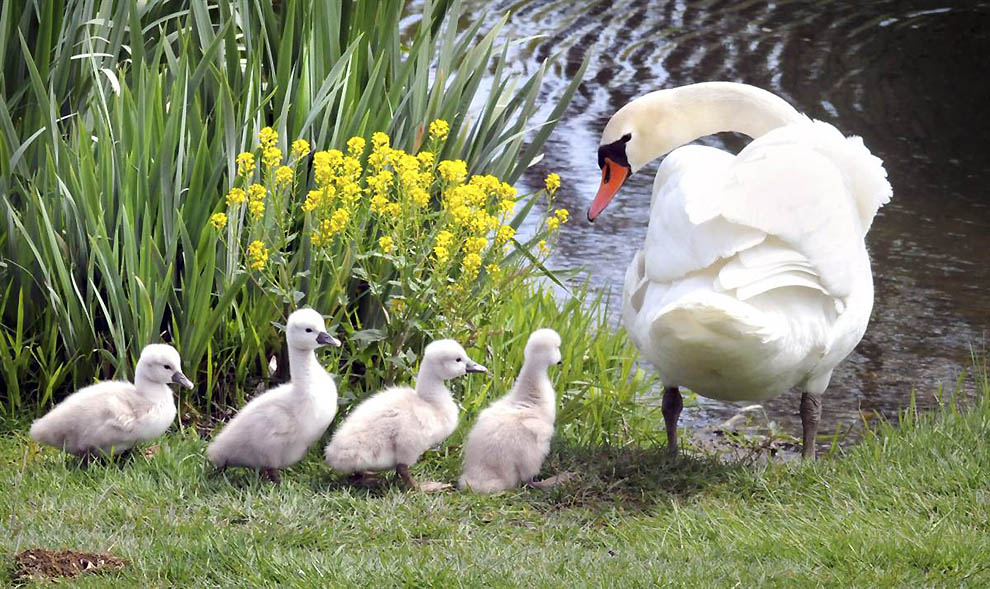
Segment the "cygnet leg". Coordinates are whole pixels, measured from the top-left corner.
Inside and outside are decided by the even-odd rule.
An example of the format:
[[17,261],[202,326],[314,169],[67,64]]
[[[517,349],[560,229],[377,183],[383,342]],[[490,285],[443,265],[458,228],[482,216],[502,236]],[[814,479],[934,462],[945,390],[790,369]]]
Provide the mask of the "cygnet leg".
[[820,420],[822,408],[822,404],[820,396],[805,392],[802,394],[800,406],[800,416],[802,421],[803,431],[803,444],[802,455],[804,459],[815,459],[816,455],[816,448],[815,444],[816,436]]
[[546,490],[568,482],[570,480],[579,476],[577,472],[568,471],[537,481],[531,481],[527,483],[528,485],[539,489]]
[[278,469],[272,468],[263,468],[259,470],[259,474],[264,478],[276,485],[280,485],[280,477]]
[[415,481],[409,472],[408,464],[396,464],[396,473],[402,478],[409,488],[429,493],[451,489],[453,486],[447,483],[433,482],[419,483]]
[[664,419],[668,443],[668,453],[673,456],[678,453],[677,426],[678,420],[683,407],[683,400],[678,387],[664,387],[661,408]]

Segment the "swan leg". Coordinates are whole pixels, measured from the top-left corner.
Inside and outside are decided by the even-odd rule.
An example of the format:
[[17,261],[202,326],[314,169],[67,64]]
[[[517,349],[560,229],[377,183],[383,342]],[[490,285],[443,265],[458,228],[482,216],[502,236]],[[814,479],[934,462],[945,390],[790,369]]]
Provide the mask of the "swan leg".
[[380,477],[372,473],[358,471],[351,474],[351,478],[352,484],[362,487],[373,487],[379,485],[381,481]]
[[821,396],[805,392],[801,396],[800,413],[803,429],[803,448],[802,455],[804,459],[814,459],[816,455],[815,441],[821,415],[822,407]]
[[668,442],[668,452],[672,455],[676,455],[678,451],[677,430],[677,425],[681,411],[683,407],[683,401],[678,387],[664,387],[661,408],[665,423],[666,431]]
[[419,485],[411,475],[409,471],[408,465],[404,464],[397,464],[395,469],[397,474],[399,475],[409,488],[414,489],[418,489]]
[[396,472],[410,488],[416,490],[428,493],[447,490],[452,488],[451,484],[436,482],[426,482],[421,484],[414,480],[409,472],[408,465],[404,464],[396,464]]
[[259,469],[259,473],[262,477],[276,485],[280,485],[280,476],[277,468],[263,468]]

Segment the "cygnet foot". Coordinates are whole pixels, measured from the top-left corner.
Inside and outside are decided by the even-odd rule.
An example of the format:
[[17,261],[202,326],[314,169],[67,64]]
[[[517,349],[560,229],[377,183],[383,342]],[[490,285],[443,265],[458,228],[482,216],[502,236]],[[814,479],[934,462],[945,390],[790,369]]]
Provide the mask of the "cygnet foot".
[[539,481],[532,481],[527,484],[538,489],[546,490],[558,486],[578,477],[579,477],[579,473],[571,471],[567,471],[547,478]]

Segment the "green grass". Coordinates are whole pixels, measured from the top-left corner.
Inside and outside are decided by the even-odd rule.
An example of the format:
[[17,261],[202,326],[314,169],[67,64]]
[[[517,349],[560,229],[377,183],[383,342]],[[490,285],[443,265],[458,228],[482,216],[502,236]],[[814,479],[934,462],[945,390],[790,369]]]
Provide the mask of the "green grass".
[[[0,437],[0,519],[10,530],[0,535],[0,551],[9,564],[15,552],[31,547],[110,551],[131,561],[121,572],[79,580],[80,586],[349,585],[414,585],[645,586],[654,584],[742,586],[986,586],[990,581],[990,416],[990,387],[981,376],[982,398],[964,412],[951,402],[929,415],[906,413],[898,427],[885,425],[845,456],[812,464],[725,463],[699,455],[668,461],[661,449],[582,447],[558,440],[544,471],[580,470],[583,479],[549,492],[522,490],[488,498],[459,493],[432,495],[408,493],[392,482],[375,491],[350,488],[322,465],[315,449],[305,462],[287,471],[279,488],[260,483],[255,475],[243,471],[219,478],[204,472],[203,443],[189,431],[170,434],[154,458],[137,457],[125,466],[99,465],[82,471],[54,450],[37,451],[19,432]],[[459,448],[447,446],[413,468],[417,477],[452,480],[456,476]]]

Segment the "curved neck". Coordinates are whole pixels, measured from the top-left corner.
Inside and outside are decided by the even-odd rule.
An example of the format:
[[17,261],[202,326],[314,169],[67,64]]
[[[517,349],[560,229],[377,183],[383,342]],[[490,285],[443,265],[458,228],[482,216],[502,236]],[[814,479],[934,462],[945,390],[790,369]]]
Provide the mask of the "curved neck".
[[145,375],[139,365],[136,369],[134,382],[135,388],[139,393],[146,397],[156,397],[160,398],[165,397],[172,398],[173,394],[168,385],[152,380]]
[[629,159],[634,171],[649,162],[699,138],[721,132],[737,132],[756,138],[776,128],[809,120],[780,97],[754,86],[728,82],[706,82],[650,93],[628,104],[630,113],[646,139],[639,161],[635,161],[631,153]]
[[556,401],[555,395],[548,375],[546,366],[525,360],[514,387],[511,393],[511,398],[515,402],[544,408],[553,413]]
[[432,399],[441,396],[450,396],[450,392],[443,379],[436,375],[433,371],[428,369],[426,365],[421,366],[417,377],[415,390],[418,395],[427,399]]
[[290,380],[293,386],[293,390],[303,393],[309,393],[313,379],[313,375],[318,374],[318,371],[324,371],[323,367],[319,364],[314,350],[301,349],[289,347],[288,351],[289,361]]

